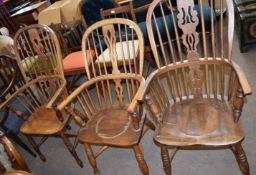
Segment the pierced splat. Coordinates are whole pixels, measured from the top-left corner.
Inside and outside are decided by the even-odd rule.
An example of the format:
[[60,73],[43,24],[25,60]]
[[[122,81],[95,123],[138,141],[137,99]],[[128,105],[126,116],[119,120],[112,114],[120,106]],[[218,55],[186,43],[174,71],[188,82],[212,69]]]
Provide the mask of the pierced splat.
[[196,28],[199,23],[199,20],[197,16],[197,12],[194,9],[194,1],[192,0],[186,0],[182,1],[177,1],[177,7],[179,12],[177,16],[178,20],[178,25],[181,30],[182,28],[183,33],[182,38],[183,43],[187,49],[187,59],[189,60],[193,60],[198,59],[198,55],[199,55],[197,51],[197,47],[199,40],[199,35],[196,31]]
[[117,61],[116,44],[116,39],[115,30],[113,25],[107,25],[102,27],[104,38],[104,40],[109,50],[109,57],[112,63],[113,68],[112,73],[113,74],[120,74],[120,71],[118,70]]
[[[120,74],[120,70],[118,68],[117,61],[116,44],[116,39],[115,30],[113,25],[107,25],[102,28],[103,30],[104,40],[109,50],[109,57],[112,63],[113,71],[112,69],[112,74]],[[121,84],[121,80],[119,79],[113,81],[115,81],[115,89],[118,99],[119,105],[120,107],[123,106],[123,89]]]
[[29,29],[28,31],[29,37],[33,47],[33,49],[37,54],[39,61],[39,62],[43,68],[43,70],[46,70],[46,73],[49,72],[49,64],[48,66],[46,51],[42,43],[41,44],[41,40],[38,32],[36,29]]
[[[197,16],[197,12],[194,9],[194,1],[192,0],[187,0],[183,1],[177,1],[177,5],[178,9],[179,12],[177,16],[178,20],[178,24],[179,28],[183,30],[182,40],[187,50],[187,60],[190,61],[197,60],[199,59],[199,55],[197,51],[197,46],[199,42],[199,35],[196,31],[196,28],[199,22],[199,20]],[[196,97],[201,96],[202,86],[202,80],[203,74],[198,65],[192,65],[194,66],[190,66],[190,69],[189,76],[192,88],[193,93]]]

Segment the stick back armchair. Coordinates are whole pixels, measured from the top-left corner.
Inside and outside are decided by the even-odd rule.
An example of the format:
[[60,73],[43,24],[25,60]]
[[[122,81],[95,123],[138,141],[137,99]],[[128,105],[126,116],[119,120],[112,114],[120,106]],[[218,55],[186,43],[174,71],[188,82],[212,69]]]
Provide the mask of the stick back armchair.
[[[137,103],[133,99],[140,85],[144,83],[144,79],[142,76],[144,49],[142,33],[136,24],[130,20],[118,18],[103,20],[94,24],[85,31],[82,42],[82,46],[88,80],[78,88],[65,100],[58,106],[58,110],[69,112],[75,104],[80,111],[80,115],[71,114],[82,127],[77,137],[79,142],[83,144],[90,163],[93,168],[95,175],[100,173],[96,162],[96,158],[109,147],[129,147],[133,149],[140,168],[143,174],[148,174],[148,168],[145,161],[139,144],[142,134],[145,117],[143,106],[134,104]],[[102,146],[97,153],[93,153],[91,145],[100,145]],[[95,56],[85,54],[85,50],[95,49]],[[137,106],[133,111],[127,112],[128,105]],[[88,119],[87,124],[83,121]]]
[[[68,115],[63,115],[60,117],[54,109],[60,100],[67,96],[66,87],[66,82],[64,75],[59,43],[55,34],[50,28],[44,25],[40,25],[36,24],[36,25],[25,26],[16,33],[14,41],[14,47],[17,57],[18,64],[26,84],[21,87],[0,105],[0,109],[2,109],[14,101],[16,102],[15,108],[11,110],[18,116],[26,122],[21,126],[20,131],[27,136],[28,140],[43,161],[46,161],[45,157],[41,152],[39,148],[47,139],[50,136],[57,136],[61,137],[64,143],[79,165],[82,167],[83,165],[81,161],[78,157],[74,148],[65,132],[67,127],[70,116]],[[40,142],[36,143],[32,136],[42,136]]]
[[[147,16],[147,27],[151,46],[158,69],[151,74],[147,79],[143,87],[138,91],[137,100],[141,101],[145,100],[154,119],[157,126],[154,135],[154,140],[160,145],[163,165],[167,175],[171,174],[171,162],[178,150],[187,147],[192,149],[196,146],[208,147],[213,148],[219,147],[230,148],[233,152],[239,164],[241,170],[244,175],[249,175],[249,167],[246,156],[241,144],[244,138],[244,134],[239,121],[244,103],[244,97],[252,92],[250,87],[242,71],[232,59],[232,53],[234,26],[234,12],[232,0],[226,0],[228,11],[226,20],[222,14],[216,22],[215,18],[212,0],[210,1],[211,7],[211,29],[209,38],[206,36],[202,0],[199,0],[200,13],[195,12],[193,0],[178,0],[177,5],[178,13],[173,13],[173,7],[170,0],[154,0],[149,8]],[[157,9],[163,15],[162,22],[165,32],[160,34],[158,21],[154,13]],[[171,157],[169,156],[168,147],[174,148]],[[174,28],[171,29],[166,26],[169,22],[173,23]],[[225,3],[221,0],[221,11]],[[200,26],[202,33],[197,33]],[[163,40],[167,41],[167,44],[163,45]],[[157,31],[155,35],[153,29]],[[178,38],[181,33],[181,39]],[[201,23],[198,22],[200,17]],[[175,42],[171,41],[176,38]],[[169,15],[165,15],[168,11]],[[177,18],[177,22],[173,19]]]

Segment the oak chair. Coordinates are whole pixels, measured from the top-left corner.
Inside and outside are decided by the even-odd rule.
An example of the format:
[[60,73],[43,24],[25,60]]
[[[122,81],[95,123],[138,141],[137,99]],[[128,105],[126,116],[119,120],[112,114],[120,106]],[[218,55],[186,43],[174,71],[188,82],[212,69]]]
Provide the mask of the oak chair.
[[[15,100],[18,104],[15,105],[15,109],[11,109],[14,113],[25,121],[21,127],[20,132],[26,135],[29,141],[42,160],[46,160],[39,148],[47,139],[50,136],[57,136],[61,137],[64,143],[79,165],[82,167],[83,165],[76,153],[75,149],[69,140],[67,134],[65,133],[70,116],[68,115],[63,115],[59,117],[54,108],[62,98],[63,98],[67,95],[66,88],[66,81],[64,77],[63,68],[59,43],[55,34],[48,26],[36,24],[35,25],[25,26],[16,33],[14,41],[14,47],[17,57],[17,62],[26,83],[21,87],[0,105],[0,109],[2,109]],[[39,143],[36,143],[32,136],[42,136]]]
[[[1,102],[6,100],[10,94],[13,94],[17,88],[21,87],[24,83],[18,66],[16,60],[8,56],[0,55],[0,86],[0,98]],[[18,134],[18,132],[16,128],[18,124],[22,121],[16,118],[13,118],[13,116],[9,111],[11,107],[12,109],[14,104],[10,104],[4,109],[0,113],[0,127],[5,133],[5,134],[29,153],[34,156],[36,156],[31,150],[20,138],[17,134]]]
[[[202,0],[199,0],[199,5],[201,12],[197,13],[194,9],[194,0],[187,0],[185,4],[183,0],[177,0],[178,15],[174,16],[172,3],[168,0],[154,0],[150,6],[147,16],[147,27],[151,46],[158,69],[149,76],[144,85],[138,92],[137,99],[139,101],[145,100],[154,119],[156,124],[156,129],[154,135],[155,142],[160,145],[162,160],[164,168],[166,174],[171,175],[171,163],[177,151],[183,148],[192,149],[198,146],[200,148],[228,148],[232,150],[244,175],[250,175],[249,166],[242,145],[244,134],[239,121],[244,103],[244,97],[252,92],[244,74],[237,64],[232,59],[232,53],[234,26],[234,10],[232,0],[226,0],[228,11],[226,20],[222,13],[219,20],[214,22],[214,18],[213,0],[210,1],[211,9],[211,33],[210,37],[206,37],[204,21],[204,15],[202,9]],[[156,8],[160,9],[165,30],[165,35],[161,35],[158,30],[158,24],[154,14]],[[170,28],[166,27],[167,21],[173,23],[174,29],[171,35]],[[171,16],[165,16],[165,11],[162,9],[169,9]],[[171,157],[168,152],[169,147],[174,148]],[[157,35],[153,35],[153,28],[157,29]],[[202,33],[199,35],[197,28],[201,27]],[[167,45],[163,44],[162,39],[167,39]],[[176,38],[175,43],[171,42],[172,38]],[[221,0],[221,10],[223,7],[223,1]],[[181,41],[178,32],[181,32]],[[201,18],[201,23],[199,26],[199,18]],[[174,20],[177,16],[178,22]],[[157,48],[156,40],[159,44]],[[186,50],[185,54],[182,49]]]
[[7,137],[1,132],[0,133],[0,148],[1,160],[3,161],[0,161],[0,173],[5,173],[8,169],[8,168],[30,172],[30,171],[25,162],[20,154],[13,145]]
[[[134,96],[140,85],[144,83],[144,78],[142,77],[144,49],[142,33],[136,24],[130,20],[118,18],[108,19],[96,23],[87,29],[83,37],[82,46],[84,56],[86,73],[89,80],[84,83],[78,88],[57,107],[61,111],[65,111],[71,114],[82,127],[77,137],[78,141],[83,144],[89,161],[94,171],[95,175],[101,174],[96,164],[96,158],[109,147],[126,147],[133,148],[134,152],[140,168],[143,174],[148,174],[148,168],[143,156],[139,143],[142,136],[143,126],[145,120],[150,126],[154,126],[145,117],[144,111],[142,105],[136,105],[137,101],[133,101]],[[96,57],[85,54],[85,50],[91,49],[96,47],[95,52]],[[80,115],[76,115],[70,112],[75,105],[80,111]],[[103,146],[94,154],[92,150],[92,145],[98,145]],[[129,105],[138,107],[132,111],[127,111]],[[121,29],[125,29],[125,32],[121,32]],[[137,44],[139,49],[135,49]],[[83,122],[88,119],[87,123]]]

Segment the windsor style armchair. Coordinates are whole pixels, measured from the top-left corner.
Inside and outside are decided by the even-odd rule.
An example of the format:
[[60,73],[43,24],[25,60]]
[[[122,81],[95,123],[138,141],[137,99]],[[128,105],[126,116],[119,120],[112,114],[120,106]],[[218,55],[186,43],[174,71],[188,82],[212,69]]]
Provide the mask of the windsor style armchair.
[[[136,101],[132,101],[140,85],[144,83],[144,78],[142,77],[144,49],[142,33],[136,24],[130,20],[119,18],[113,19],[107,19],[96,23],[87,29],[83,37],[82,46],[84,56],[86,72],[89,80],[84,83],[78,88],[57,107],[61,111],[65,111],[71,114],[82,127],[77,137],[78,141],[83,144],[90,163],[93,168],[95,175],[100,173],[96,162],[96,158],[109,147],[129,147],[133,149],[140,168],[143,174],[148,174],[148,169],[139,144],[142,135],[144,120],[151,127],[153,127],[149,120],[145,118],[144,110],[142,105],[138,105],[133,111],[128,112],[127,109],[129,105],[135,106]],[[75,115],[70,111],[76,104],[78,109],[80,109],[80,115]],[[85,54],[85,50],[93,48],[95,48],[95,56]],[[94,155],[91,145],[101,145],[102,147]],[[127,29],[123,33],[121,29]],[[135,49],[137,44],[139,49]],[[83,121],[89,119],[87,123]]]
[[[154,140],[160,145],[163,165],[166,174],[171,174],[171,163],[177,151],[185,147],[193,149],[196,146],[211,148],[230,148],[233,152],[244,175],[249,175],[249,166],[242,145],[244,134],[239,121],[244,103],[244,97],[252,92],[244,74],[237,64],[232,59],[232,51],[234,27],[234,12],[233,5],[231,0],[227,0],[228,15],[226,20],[222,13],[218,21],[214,21],[215,17],[212,0],[210,2],[211,10],[210,33],[210,37],[206,37],[202,0],[199,0],[200,14],[195,11],[193,0],[177,0],[177,6],[178,12],[176,17],[173,11],[173,7],[170,0],[156,0],[150,5],[147,17],[147,27],[151,46],[158,69],[149,76],[144,85],[138,92],[137,99],[139,101],[146,100],[148,107],[154,118],[157,126],[154,135]],[[162,14],[162,22],[165,30],[164,34],[159,32],[159,20],[156,19],[154,13],[156,9],[160,9]],[[171,157],[169,156],[168,149],[169,145],[174,148]],[[174,29],[167,28],[167,21],[173,23]],[[198,27],[201,27],[202,32],[199,36]],[[157,30],[157,35],[153,35],[153,29]],[[222,11],[224,1],[220,1]],[[171,15],[165,15],[167,9]],[[179,32],[181,32],[181,41],[179,38]],[[166,45],[161,41],[166,40]],[[175,38],[175,42],[170,42]],[[186,53],[181,51],[186,49]]]
[[[70,152],[74,157],[79,165],[82,167],[83,165],[76,153],[75,149],[69,140],[65,132],[68,125],[69,115],[63,115],[60,118],[53,108],[57,105],[59,101],[67,95],[66,90],[66,82],[64,78],[63,68],[59,43],[55,34],[48,26],[35,24],[37,25],[25,26],[16,33],[14,41],[14,47],[17,57],[17,62],[26,83],[21,87],[0,105],[0,109],[2,109],[15,100],[18,104],[15,105],[15,109],[11,109],[14,113],[25,121],[20,129],[21,133],[25,134],[33,147],[43,161],[46,160],[39,148],[47,139],[50,136],[60,136]],[[40,142],[36,143],[32,136],[42,136]]]
[[9,167],[9,170],[12,169],[25,171],[30,172],[25,162],[20,154],[9,140],[1,131],[0,133],[0,156],[1,154],[0,163],[0,173],[5,173],[8,169]]
[[[1,55],[0,58],[0,89],[0,98],[1,102],[6,100],[10,94],[13,94],[17,88],[21,87],[24,83],[18,66],[16,60],[8,56]],[[10,104],[0,112],[0,127],[5,133],[5,134],[29,153],[34,156],[36,156],[31,150],[20,138],[17,134],[18,134],[17,125],[19,125],[22,120],[20,120],[15,116],[11,115],[13,114],[9,112],[10,107],[12,109],[14,104]]]

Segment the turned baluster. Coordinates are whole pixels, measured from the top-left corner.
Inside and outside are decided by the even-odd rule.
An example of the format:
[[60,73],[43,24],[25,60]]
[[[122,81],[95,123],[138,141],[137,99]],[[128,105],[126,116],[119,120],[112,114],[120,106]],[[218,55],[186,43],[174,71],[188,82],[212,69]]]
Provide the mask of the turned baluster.
[[162,118],[158,108],[149,95],[146,95],[145,99],[149,108],[150,111],[153,115],[154,116],[157,118],[158,123],[161,123],[162,122]]
[[234,110],[233,108],[234,121],[237,122],[238,122],[241,115],[243,106],[244,104],[244,98],[245,96],[242,89],[240,87],[239,89],[238,87],[237,92],[234,98],[233,102],[233,106]]

